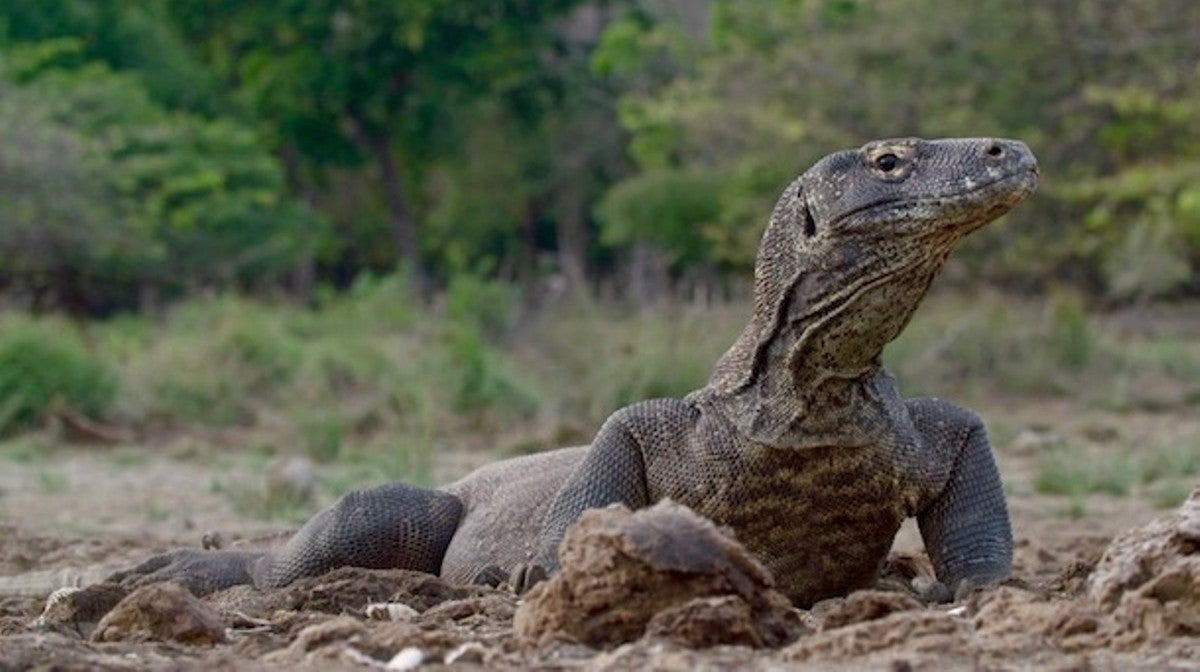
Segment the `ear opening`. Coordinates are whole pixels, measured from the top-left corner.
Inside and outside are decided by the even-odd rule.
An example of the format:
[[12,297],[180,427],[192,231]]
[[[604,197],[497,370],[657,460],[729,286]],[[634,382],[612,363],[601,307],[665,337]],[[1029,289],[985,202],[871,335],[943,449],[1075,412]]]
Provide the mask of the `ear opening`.
[[804,220],[803,227],[803,231],[805,236],[810,238],[816,235],[816,223],[811,213],[807,207],[803,207]]

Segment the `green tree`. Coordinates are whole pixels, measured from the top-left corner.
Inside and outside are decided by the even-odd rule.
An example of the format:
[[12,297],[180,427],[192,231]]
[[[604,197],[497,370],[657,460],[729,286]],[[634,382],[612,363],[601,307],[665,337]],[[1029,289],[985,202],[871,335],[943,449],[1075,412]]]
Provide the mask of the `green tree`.
[[0,284],[28,297],[34,310],[41,311],[57,300],[81,311],[93,299],[82,292],[81,274],[111,269],[111,261],[131,233],[120,226],[103,170],[103,155],[94,144],[74,130],[55,121],[45,100],[12,84],[0,80],[0,145],[6,149],[0,153],[0,260]]
[[[46,144],[13,162],[39,162],[43,170],[27,170],[24,179],[32,184],[20,189],[24,207],[10,211],[15,221],[7,240],[27,263],[10,271],[41,287],[49,260],[34,262],[36,248],[57,255],[56,292],[62,299],[89,288],[110,303],[129,305],[137,298],[203,286],[246,286],[270,280],[289,269],[301,248],[311,245],[320,232],[320,220],[286,195],[279,165],[253,131],[231,119],[169,111],[153,100],[134,73],[115,72],[102,63],[84,60],[82,45],[72,37],[9,48],[2,74],[7,74],[15,105],[35,111],[15,131],[32,127],[26,142]],[[64,146],[61,159],[52,155],[57,145]],[[62,250],[75,250],[69,258]]]
[[20,45],[69,38],[77,42],[80,60],[102,62],[114,70],[130,72],[155,101],[169,107],[211,112],[216,109],[216,80],[191,54],[169,20],[169,0],[139,0],[135,2],[116,0],[5,0],[0,6],[0,42]]
[[391,242],[397,258],[415,275],[417,288],[428,284],[413,200],[419,195],[428,166],[456,137],[448,122],[465,99],[486,95],[504,99],[517,110],[538,104],[529,95],[538,92],[527,73],[538,73],[538,58],[552,36],[546,24],[579,0],[508,0],[483,7],[475,3],[447,0],[418,2],[387,0],[288,0],[272,3],[219,2],[188,0],[173,3],[172,10],[185,35],[255,111],[282,153],[317,169],[370,162],[389,217]]

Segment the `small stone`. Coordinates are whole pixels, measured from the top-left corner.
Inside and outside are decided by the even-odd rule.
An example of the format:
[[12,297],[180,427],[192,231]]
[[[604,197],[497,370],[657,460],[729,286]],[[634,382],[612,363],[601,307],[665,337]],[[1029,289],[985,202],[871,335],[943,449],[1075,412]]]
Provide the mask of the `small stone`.
[[476,642],[467,642],[460,645],[445,655],[444,662],[447,665],[452,665],[456,663],[474,663],[479,664],[484,663],[489,651],[483,644]]
[[403,672],[417,668],[424,662],[425,656],[424,652],[420,649],[416,647],[406,647],[393,656],[391,660],[386,664],[385,669],[395,672]]
[[1053,431],[1039,428],[1028,428],[1021,431],[1013,440],[1009,447],[1010,453],[1018,455],[1033,455],[1043,453],[1047,451],[1063,447],[1067,442],[1063,436]]
[[390,602],[391,603],[371,603],[366,606],[365,613],[368,618],[373,620],[392,621],[410,621],[419,616],[419,612],[407,604]]

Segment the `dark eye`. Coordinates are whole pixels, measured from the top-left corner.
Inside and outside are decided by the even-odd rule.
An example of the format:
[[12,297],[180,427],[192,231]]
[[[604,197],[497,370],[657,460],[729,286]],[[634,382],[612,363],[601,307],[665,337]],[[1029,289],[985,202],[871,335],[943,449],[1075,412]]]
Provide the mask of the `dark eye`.
[[880,156],[875,159],[875,164],[877,168],[883,172],[890,172],[899,166],[899,160],[896,155],[889,153]]

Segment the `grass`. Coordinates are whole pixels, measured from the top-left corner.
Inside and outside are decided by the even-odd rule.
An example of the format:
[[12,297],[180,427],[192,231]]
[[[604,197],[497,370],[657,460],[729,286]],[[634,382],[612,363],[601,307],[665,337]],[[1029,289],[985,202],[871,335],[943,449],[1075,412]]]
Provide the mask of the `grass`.
[[1048,451],[1039,461],[1033,485],[1040,494],[1066,496],[1069,502],[1065,515],[1077,517],[1083,516],[1086,496],[1100,494],[1122,497],[1141,491],[1158,509],[1177,506],[1186,498],[1200,473],[1200,436],[1189,436],[1177,442],[1151,446],[1139,453],[1095,454],[1074,446],[1066,446]]
[[[454,443],[487,444],[508,427],[528,426],[547,439],[585,440],[612,410],[641,399],[681,395],[703,384],[714,362],[736,337],[749,314],[745,304],[695,309],[675,304],[657,312],[636,312],[586,300],[559,307],[528,324],[508,290],[474,280],[454,287],[440,310],[414,308],[402,286],[387,278],[364,281],[347,294],[327,296],[317,310],[224,297],[186,302],[158,320],[127,318],[88,326],[88,357],[117,372],[117,393],[111,409],[98,414],[134,424],[268,429],[279,442],[322,462],[336,460],[349,445],[430,445],[434,437]],[[1116,410],[1185,403],[1200,392],[1200,348],[1184,337],[1117,338],[1106,333],[1077,296],[1061,291],[1042,301],[1018,301],[988,292],[934,296],[917,314],[909,328],[884,354],[906,394],[933,394],[955,398],[1002,395],[1017,398],[1082,395],[1095,405]],[[1166,397],[1141,383],[1149,377],[1173,382]]]
[[0,436],[11,435],[35,426],[57,405],[66,404],[84,413],[100,414],[108,410],[116,393],[116,374],[108,364],[87,351],[79,333],[60,320],[32,320],[8,314],[0,323]]
[[1139,480],[1134,461],[1126,455],[1121,455],[1099,460],[1081,450],[1068,448],[1051,452],[1040,460],[1033,486],[1038,493],[1074,497],[1100,493],[1118,496],[1128,495]]
[[[521,309],[520,297],[505,287],[475,280],[458,281],[433,309],[413,305],[406,288],[393,277],[366,278],[345,294],[322,293],[316,309],[223,296],[185,302],[159,317],[127,317],[80,326],[56,320],[0,314],[0,332],[56,334],[72,351],[70,362],[90,362],[113,376],[113,395],[90,412],[106,421],[144,429],[152,436],[184,430],[232,429],[227,446],[269,447],[272,455],[304,455],[322,465],[339,465],[323,487],[334,492],[394,478],[429,484],[439,446],[512,453],[587,442],[612,410],[641,399],[682,395],[704,384],[714,362],[736,337],[749,317],[749,302],[696,308],[675,303],[656,311],[637,311],[587,299],[567,302],[532,316]],[[936,294],[920,309],[906,332],[885,350],[885,359],[907,395],[934,394],[967,402],[1008,398],[1025,403],[1051,396],[1071,396],[1110,410],[1182,407],[1200,398],[1200,347],[1185,335],[1117,335],[1075,295],[1061,290],[1041,299],[1019,300],[988,291]],[[1100,457],[1072,451],[1048,453],[1038,468],[1035,490],[1077,498],[1100,492],[1163,491],[1162,501],[1174,498],[1181,482],[1200,472],[1198,448],[1154,448],[1133,457]],[[51,449],[43,432],[31,432],[0,443],[0,459],[31,462]],[[275,503],[256,500],[225,478],[221,487],[249,508],[275,515]],[[1000,445],[1021,428],[998,425],[992,431]],[[137,456],[115,457],[135,469]]]
[[58,494],[66,492],[69,488],[70,484],[66,477],[54,470],[48,465],[38,466],[36,473],[36,478],[41,491],[48,494]]

